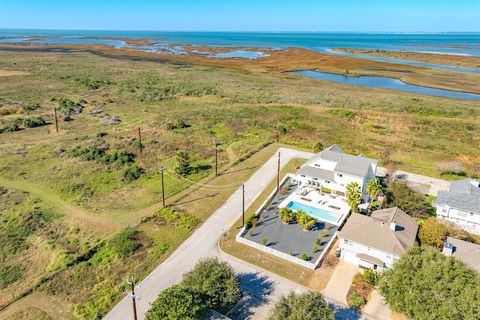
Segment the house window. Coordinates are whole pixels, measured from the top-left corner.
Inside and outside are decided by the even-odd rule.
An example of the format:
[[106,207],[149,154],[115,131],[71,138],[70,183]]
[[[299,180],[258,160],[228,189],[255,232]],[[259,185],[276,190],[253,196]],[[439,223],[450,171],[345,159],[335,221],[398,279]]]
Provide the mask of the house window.
[[301,175],[301,177],[305,177],[305,175]]
[[314,178],[312,179],[318,181],[318,178]]
[[348,240],[346,239],[344,239],[344,244],[348,244]]
[[366,248],[368,249],[366,250],[371,251],[371,248],[369,247]]

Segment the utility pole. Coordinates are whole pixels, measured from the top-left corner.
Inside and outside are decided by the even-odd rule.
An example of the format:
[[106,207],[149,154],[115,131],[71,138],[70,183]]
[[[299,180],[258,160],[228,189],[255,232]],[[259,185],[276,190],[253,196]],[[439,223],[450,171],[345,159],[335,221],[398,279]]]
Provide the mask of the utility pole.
[[164,179],[164,169],[163,164],[160,168],[161,176],[162,192],[162,202],[164,209],[165,207],[165,196]]
[[246,185],[242,184],[242,227],[246,226],[245,225],[245,186]]
[[55,128],[57,133],[59,132],[58,123],[57,110],[58,109],[54,107],[54,111],[55,123]]
[[132,302],[134,319],[135,320],[139,319],[137,317],[136,303],[136,300],[140,300],[140,296],[136,295],[135,290],[136,286],[138,289],[138,285],[137,287],[133,278],[129,278],[129,280],[127,280],[127,284],[130,285],[130,292],[127,294],[132,298]]
[[280,152],[278,152],[278,156],[277,171],[277,192],[279,191],[280,175]]
[[139,144],[139,151],[141,155],[143,150],[142,141],[141,130],[139,126],[138,128],[138,132]]
[[213,145],[215,152],[215,176],[218,176],[218,143],[216,139],[214,139],[214,145]]

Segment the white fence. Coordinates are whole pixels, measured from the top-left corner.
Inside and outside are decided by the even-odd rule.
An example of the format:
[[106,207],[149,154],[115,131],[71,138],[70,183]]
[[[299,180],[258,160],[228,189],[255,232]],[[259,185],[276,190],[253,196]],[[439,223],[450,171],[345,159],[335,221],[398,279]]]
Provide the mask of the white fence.
[[[247,230],[244,226],[236,236],[236,241],[267,253],[297,264],[312,270],[316,269],[329,249],[335,239],[337,235],[336,231],[327,244],[325,248],[315,262],[309,262],[285,253],[247,239],[243,237]],[[275,189],[263,203],[256,212],[254,216],[258,218],[265,208],[269,202],[273,199],[276,194],[277,190]],[[291,175],[287,174],[281,181],[280,186],[281,187]]]

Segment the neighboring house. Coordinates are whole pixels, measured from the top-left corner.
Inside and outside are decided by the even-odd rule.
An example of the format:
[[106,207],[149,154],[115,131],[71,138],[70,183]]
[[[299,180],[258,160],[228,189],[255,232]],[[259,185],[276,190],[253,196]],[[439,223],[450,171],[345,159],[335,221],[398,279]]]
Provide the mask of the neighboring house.
[[448,237],[444,245],[443,249],[443,253],[447,256],[451,256],[461,261],[471,268],[480,273],[480,245],[478,245],[451,237]]
[[317,154],[304,164],[293,177],[302,185],[331,190],[333,193],[345,196],[347,185],[352,182],[357,182],[361,188],[362,192],[362,199],[367,202],[369,198],[366,190],[366,186],[369,180],[376,177],[377,165],[378,161],[361,155],[356,156],[344,153],[342,149],[337,145],[333,145]]
[[370,217],[360,214],[352,214],[338,235],[339,239],[340,257],[345,261],[363,267],[381,271],[392,266],[393,263],[400,258],[403,253],[415,244],[418,228],[416,221],[397,207],[374,211]]
[[449,191],[439,191],[436,200],[432,203],[436,208],[437,217],[454,223],[460,227],[470,232],[480,234],[480,181],[469,179],[457,181],[451,183]]

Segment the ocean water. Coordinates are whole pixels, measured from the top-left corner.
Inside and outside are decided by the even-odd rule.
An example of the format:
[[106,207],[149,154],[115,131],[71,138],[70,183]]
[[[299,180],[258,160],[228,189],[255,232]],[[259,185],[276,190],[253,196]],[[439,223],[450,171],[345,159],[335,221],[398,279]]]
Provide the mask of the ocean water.
[[[433,34],[427,33],[408,34],[396,33],[387,34],[373,33],[294,33],[252,32],[167,32],[145,31],[108,31],[52,30],[4,29],[0,29],[0,37],[27,37],[38,36],[62,38],[72,41],[76,38],[117,37],[150,38],[159,44],[182,44],[216,46],[233,46],[267,48],[275,48],[298,47],[316,50],[324,50],[330,48],[354,48],[388,50],[429,51],[480,56],[480,33],[437,33]],[[81,39],[83,44],[85,39]]]

